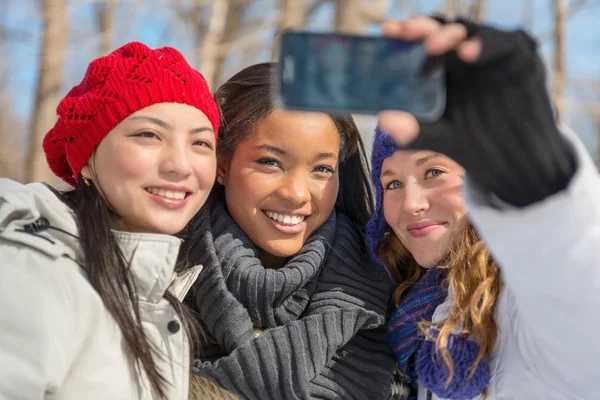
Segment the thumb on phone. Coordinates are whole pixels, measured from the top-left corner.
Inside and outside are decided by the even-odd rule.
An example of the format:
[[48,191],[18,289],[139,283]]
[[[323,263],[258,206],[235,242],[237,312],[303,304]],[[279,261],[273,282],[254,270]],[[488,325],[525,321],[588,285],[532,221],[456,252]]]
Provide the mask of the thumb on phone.
[[415,140],[418,136],[420,131],[420,127],[418,122],[412,114],[401,111],[386,110],[379,113],[378,116],[378,123],[379,127],[390,134],[390,135],[400,147],[404,147]]

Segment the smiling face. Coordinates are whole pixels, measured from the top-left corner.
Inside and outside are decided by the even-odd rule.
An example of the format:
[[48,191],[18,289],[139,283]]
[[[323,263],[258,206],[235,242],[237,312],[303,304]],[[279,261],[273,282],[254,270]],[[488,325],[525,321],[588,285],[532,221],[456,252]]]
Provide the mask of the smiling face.
[[174,234],[182,230],[205,202],[214,182],[216,171],[215,138],[211,123],[203,112],[189,105],[174,103],[160,103],[147,107],[132,114],[120,123],[103,139],[82,171],[82,176],[93,181],[112,211],[119,216],[112,221],[114,229],[127,231]]
[[384,193],[383,207],[385,220],[419,265],[425,268],[434,266],[447,255],[456,233],[466,227],[468,222],[463,197],[461,192],[464,178],[464,169],[451,159],[443,155],[429,151],[410,151],[402,150],[396,152],[383,162],[380,178]]
[[269,255],[279,260],[275,264],[281,265],[282,259],[296,254],[315,230],[327,220],[335,204],[339,186],[337,167],[340,149],[340,136],[331,118],[325,114],[276,110],[258,122],[252,136],[238,145],[230,160],[219,160],[219,174],[224,180],[227,205],[230,215],[255,244],[264,251],[263,263]]

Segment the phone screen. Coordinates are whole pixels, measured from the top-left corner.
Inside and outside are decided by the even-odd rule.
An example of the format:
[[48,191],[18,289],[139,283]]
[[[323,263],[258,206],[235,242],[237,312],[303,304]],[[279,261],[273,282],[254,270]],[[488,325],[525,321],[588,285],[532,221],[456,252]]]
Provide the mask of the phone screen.
[[281,35],[276,90],[276,104],[282,108],[313,111],[362,113],[371,114],[387,109],[408,111],[421,121],[437,120],[443,114],[446,98],[444,69],[440,58],[428,58],[422,43],[411,43],[391,38],[288,31]]

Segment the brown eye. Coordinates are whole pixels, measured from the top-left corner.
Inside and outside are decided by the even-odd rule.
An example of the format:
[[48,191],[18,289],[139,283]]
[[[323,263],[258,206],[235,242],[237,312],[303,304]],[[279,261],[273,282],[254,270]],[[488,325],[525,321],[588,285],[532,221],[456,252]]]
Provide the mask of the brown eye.
[[147,131],[143,132],[133,135],[137,137],[150,138],[150,139],[154,138],[158,139],[158,137],[155,133]]
[[194,146],[201,146],[206,147],[212,150],[213,148],[212,144],[208,142],[203,140],[200,140],[193,143]]

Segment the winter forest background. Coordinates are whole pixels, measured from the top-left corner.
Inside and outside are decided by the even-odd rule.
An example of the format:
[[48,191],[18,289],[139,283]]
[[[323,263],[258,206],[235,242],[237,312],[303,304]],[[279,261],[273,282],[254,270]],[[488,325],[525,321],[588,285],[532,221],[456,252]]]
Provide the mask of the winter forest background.
[[[129,41],[138,40],[152,47],[172,46],[182,51],[190,63],[205,75],[212,90],[245,66],[273,59],[277,35],[283,28],[300,27],[321,31],[332,30],[355,33],[379,33],[382,20],[440,12],[450,16],[464,15],[506,28],[522,27],[533,33],[540,41],[551,76],[550,89],[561,120],[580,133],[590,152],[600,161],[600,0],[207,0],[0,0],[0,175],[25,182],[43,180],[57,184],[47,167],[41,145],[42,137],[55,121],[58,101],[72,86],[80,81],[89,61]],[[372,117],[356,116],[365,141],[369,145],[376,120]]]

